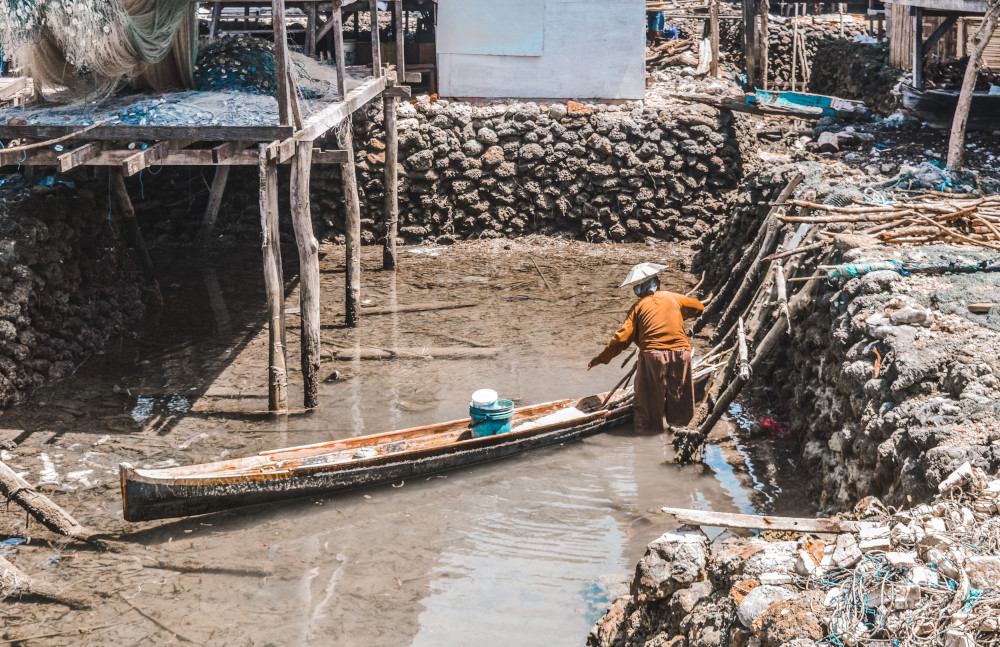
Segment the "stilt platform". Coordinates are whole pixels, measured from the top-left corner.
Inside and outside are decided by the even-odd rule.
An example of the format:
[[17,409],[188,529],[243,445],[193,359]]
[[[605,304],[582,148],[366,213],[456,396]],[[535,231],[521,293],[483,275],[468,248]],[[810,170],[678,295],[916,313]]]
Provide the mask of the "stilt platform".
[[[288,411],[284,298],[278,215],[277,166],[291,164],[290,207],[300,264],[301,358],[305,408],[319,407],[320,329],[320,282],[318,244],[313,231],[309,193],[311,167],[315,164],[340,164],[344,183],[346,246],[345,324],[357,326],[361,291],[360,243],[361,239],[360,209],[350,125],[353,113],[381,98],[386,127],[386,178],[384,268],[394,270],[398,203],[396,107],[400,98],[410,97],[403,57],[403,30],[397,30],[397,63],[383,69],[379,50],[377,1],[359,0],[346,6],[339,0],[333,0],[329,29],[334,35],[339,97],[304,119],[300,109],[289,59],[284,0],[271,0],[271,11],[275,48],[278,113],[278,124],[204,125],[123,125],[112,120],[98,121],[88,126],[29,124],[13,121],[0,126],[0,142],[19,142],[0,151],[0,166],[14,165],[54,167],[60,174],[81,166],[107,166],[121,216],[147,276],[152,277],[152,267],[123,180],[153,166],[217,166],[201,233],[202,243],[211,235],[231,165],[256,165],[258,169],[263,264],[268,306],[269,346],[268,397],[271,412]],[[341,12],[347,9],[371,11],[373,62],[370,76],[347,93]],[[391,0],[387,3],[397,25],[402,23],[402,0]],[[316,144],[335,131],[339,148],[327,151]],[[146,142],[144,149],[129,149],[129,142]]]

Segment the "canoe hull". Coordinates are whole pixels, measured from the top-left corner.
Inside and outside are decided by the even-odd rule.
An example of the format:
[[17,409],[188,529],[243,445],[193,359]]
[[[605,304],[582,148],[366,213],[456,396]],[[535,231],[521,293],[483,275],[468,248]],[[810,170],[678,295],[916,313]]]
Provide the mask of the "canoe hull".
[[[959,93],[955,91],[931,90],[919,90],[904,84],[902,88],[902,103],[905,108],[913,112],[923,121],[942,126],[946,126],[952,123],[958,100]],[[993,95],[983,92],[974,92],[967,123],[967,130],[984,130],[996,128],[1000,123],[1000,95]]]
[[144,478],[128,465],[121,465],[121,476],[125,519],[132,522],[201,514],[301,497],[325,494],[387,483],[392,483],[485,462],[497,460],[537,448],[583,438],[627,422],[632,416],[631,405],[611,411],[607,415],[587,419],[575,424],[566,424],[528,434],[511,433],[483,438],[415,453],[400,460],[390,460],[380,464],[344,469],[319,470],[308,473],[291,473],[266,480],[221,480],[201,483],[158,481]]

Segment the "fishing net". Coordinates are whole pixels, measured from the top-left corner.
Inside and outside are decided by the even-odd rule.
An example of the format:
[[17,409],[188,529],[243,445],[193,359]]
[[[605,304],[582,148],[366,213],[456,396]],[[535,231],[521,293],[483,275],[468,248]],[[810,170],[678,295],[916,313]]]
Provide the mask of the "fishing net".
[[38,88],[57,100],[81,99],[114,90],[127,80],[146,74],[155,80],[157,74],[146,66],[160,64],[175,47],[181,49],[181,55],[168,63],[175,67],[188,64],[188,70],[178,69],[165,77],[191,88],[191,62],[197,47],[196,4],[190,0],[0,0],[7,3],[7,12],[0,12],[0,40],[5,46],[5,53],[17,67],[30,72]]

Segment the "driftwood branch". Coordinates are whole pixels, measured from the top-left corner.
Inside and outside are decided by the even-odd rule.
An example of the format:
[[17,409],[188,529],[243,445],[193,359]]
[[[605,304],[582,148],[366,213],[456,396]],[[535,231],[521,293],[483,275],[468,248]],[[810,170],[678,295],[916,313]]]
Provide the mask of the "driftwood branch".
[[86,541],[90,540],[95,536],[92,532],[80,524],[64,510],[47,497],[39,493],[25,480],[4,463],[0,462],[0,494],[22,507],[33,517],[47,528],[55,532],[65,536]]
[[49,584],[36,581],[0,555],[0,593],[4,598],[12,596],[28,599],[32,598],[59,603],[74,609],[85,609],[90,607],[90,602],[85,598],[65,591],[61,591]]

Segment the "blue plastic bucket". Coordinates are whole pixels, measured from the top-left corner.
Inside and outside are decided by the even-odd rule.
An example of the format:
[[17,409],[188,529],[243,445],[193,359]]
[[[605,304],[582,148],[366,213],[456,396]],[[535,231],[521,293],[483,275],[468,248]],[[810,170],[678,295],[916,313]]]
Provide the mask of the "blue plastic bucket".
[[472,432],[472,436],[476,438],[506,433],[510,431],[514,408],[513,401],[501,399],[489,407],[481,407],[470,403],[470,413]]

